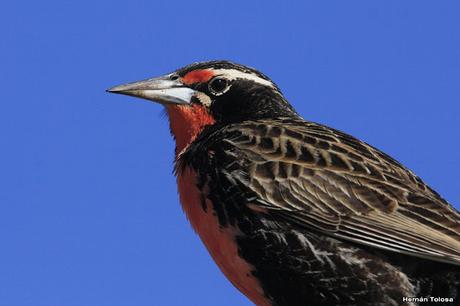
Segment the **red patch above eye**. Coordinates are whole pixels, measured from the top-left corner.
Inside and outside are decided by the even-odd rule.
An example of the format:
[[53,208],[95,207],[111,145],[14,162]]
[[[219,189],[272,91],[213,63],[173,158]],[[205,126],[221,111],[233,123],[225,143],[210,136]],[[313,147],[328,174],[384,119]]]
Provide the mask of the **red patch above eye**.
[[206,82],[211,79],[214,75],[213,71],[207,70],[195,70],[188,73],[184,76],[182,78],[183,83],[184,83],[188,85],[196,83],[202,83]]

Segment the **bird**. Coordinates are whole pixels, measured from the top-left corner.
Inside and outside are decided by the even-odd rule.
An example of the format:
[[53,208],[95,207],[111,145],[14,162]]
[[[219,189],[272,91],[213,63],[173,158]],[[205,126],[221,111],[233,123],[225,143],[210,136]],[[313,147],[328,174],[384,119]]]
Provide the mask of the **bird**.
[[460,215],[458,211],[410,170],[388,155],[361,140],[336,129],[303,119],[269,77],[253,68],[225,60],[215,60],[194,63],[162,76],[112,87],[107,92],[138,97],[162,104],[166,111],[172,136],[175,140],[174,172],[176,176],[180,201],[187,218],[219,268],[235,287],[255,304],[261,306],[354,305],[460,305]]

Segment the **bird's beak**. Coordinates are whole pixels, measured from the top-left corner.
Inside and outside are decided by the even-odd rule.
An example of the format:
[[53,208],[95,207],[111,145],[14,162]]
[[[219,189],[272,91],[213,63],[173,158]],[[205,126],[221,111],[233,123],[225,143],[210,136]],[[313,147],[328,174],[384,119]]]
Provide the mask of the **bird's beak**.
[[127,95],[141,98],[164,104],[188,104],[191,102],[192,96],[196,93],[195,90],[185,86],[179,79],[175,80],[170,80],[170,75],[148,79],[146,80],[125,84],[113,87],[107,90],[107,92]]

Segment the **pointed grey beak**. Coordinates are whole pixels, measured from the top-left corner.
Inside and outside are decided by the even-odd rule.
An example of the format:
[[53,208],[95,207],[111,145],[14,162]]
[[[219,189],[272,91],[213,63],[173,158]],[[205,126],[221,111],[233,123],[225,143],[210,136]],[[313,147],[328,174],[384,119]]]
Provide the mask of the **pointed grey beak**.
[[132,96],[141,98],[164,104],[189,104],[193,95],[196,94],[194,90],[186,86],[179,80],[171,80],[169,75],[148,79],[146,80],[125,84],[113,87],[107,90],[107,92]]

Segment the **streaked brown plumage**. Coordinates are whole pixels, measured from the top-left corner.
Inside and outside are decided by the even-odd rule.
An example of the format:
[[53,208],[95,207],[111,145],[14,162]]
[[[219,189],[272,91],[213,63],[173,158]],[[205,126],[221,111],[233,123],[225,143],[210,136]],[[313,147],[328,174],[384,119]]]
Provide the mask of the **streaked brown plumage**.
[[182,205],[192,224],[220,268],[236,287],[258,305],[416,305],[403,298],[431,296],[452,299],[435,305],[457,305],[460,293],[460,214],[412,172],[384,153],[351,136],[331,128],[302,119],[285,99],[276,85],[264,75],[253,69],[223,60],[193,64],[160,78],[119,86],[110,91],[162,102],[167,109],[172,133],[176,140],[175,168]]
[[228,130],[240,136],[227,140],[241,150],[257,156],[251,165],[249,187],[257,193],[260,207],[281,215],[293,222],[317,229],[332,236],[412,255],[460,265],[460,216],[458,212],[410,171],[382,152],[337,130],[302,120],[283,119],[251,122],[245,122]]

